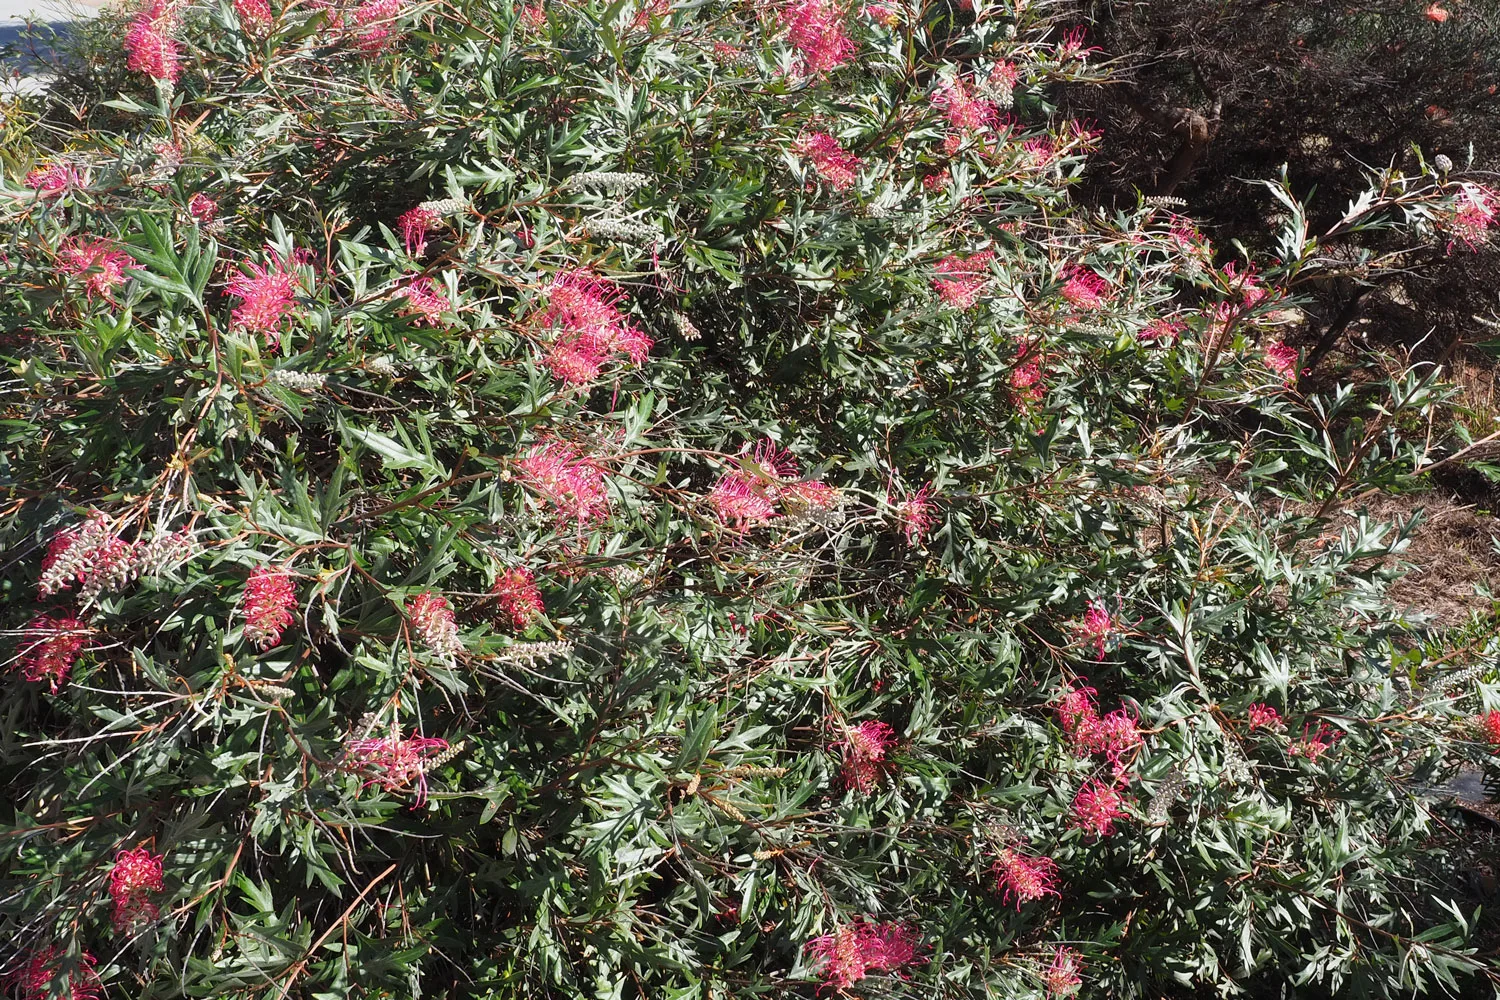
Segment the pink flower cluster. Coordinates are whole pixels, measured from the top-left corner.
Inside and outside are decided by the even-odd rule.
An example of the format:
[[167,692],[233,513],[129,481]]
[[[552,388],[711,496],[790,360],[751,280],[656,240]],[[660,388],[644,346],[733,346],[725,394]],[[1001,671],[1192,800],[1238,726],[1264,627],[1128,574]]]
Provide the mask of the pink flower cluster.
[[62,978],[59,991],[54,992],[53,985],[61,970],[63,955],[56,946],[50,946],[29,956],[24,963],[5,976],[4,981],[7,986],[15,989],[20,1000],[95,1000],[101,996],[102,986],[95,968],[97,961],[93,955],[86,951],[81,954],[78,970]]
[[442,218],[436,211],[419,205],[402,214],[397,220],[397,231],[408,254],[413,257],[421,257],[425,251],[427,238],[431,230],[442,224]]
[[249,576],[241,598],[240,611],[245,621],[243,636],[246,641],[263,650],[270,649],[281,642],[283,632],[294,623],[298,602],[293,578],[286,572],[257,567]]
[[997,880],[997,891],[1002,894],[1002,901],[1010,903],[1013,899],[1018,911],[1023,903],[1037,900],[1047,895],[1060,895],[1056,890],[1057,866],[1052,858],[1025,855],[1009,847],[1001,849],[991,869]]
[[1165,346],[1170,346],[1183,335],[1187,328],[1185,323],[1178,319],[1158,318],[1153,320],[1137,334],[1137,339],[1143,343],[1158,344]]
[[173,35],[177,26],[177,16],[172,4],[161,0],[155,0],[135,16],[125,37],[124,48],[128,55],[127,68],[133,71],[145,73],[157,80],[175,83],[180,73],[178,45]]
[[807,943],[808,954],[823,964],[822,976],[829,986],[842,990],[865,978],[871,971],[894,972],[918,962],[917,940],[912,931],[895,923],[877,923],[861,917],[833,933],[816,938]]
[[1072,804],[1072,825],[1086,831],[1096,837],[1107,837],[1114,832],[1114,821],[1125,816],[1121,806],[1123,801],[1117,787],[1094,778],[1088,780],[1077,793]]
[[417,793],[415,805],[419,807],[425,803],[427,795],[426,773],[447,757],[450,746],[447,740],[414,736],[403,739],[394,733],[389,737],[352,740],[345,744],[345,766],[369,775],[363,786],[378,785],[389,793],[415,788]]
[[604,521],[610,514],[610,505],[605,490],[604,469],[563,442],[554,441],[533,446],[527,454],[516,463],[523,484],[541,496],[564,521],[576,522],[579,527]]
[[441,657],[450,658],[456,655],[462,648],[453,609],[445,597],[434,592],[428,591],[414,595],[407,603],[406,610],[413,630],[428,649]]
[[1492,711],[1480,716],[1478,722],[1487,742],[1493,747],[1500,748],[1500,711]]
[[533,574],[525,568],[516,568],[500,572],[490,593],[496,597],[501,610],[509,616],[514,627],[522,631],[545,612],[544,603]]
[[1049,963],[1042,971],[1041,977],[1045,988],[1050,996],[1057,997],[1069,996],[1076,992],[1082,983],[1080,972],[1081,968],[1081,958],[1076,950],[1063,946],[1056,946]]
[[375,53],[381,51],[394,40],[392,31],[388,25],[399,17],[403,10],[403,0],[366,0],[353,10],[353,20],[358,29],[355,33],[355,42],[358,48],[367,53]]
[[1251,309],[1270,299],[1271,293],[1256,275],[1253,266],[1247,266],[1242,275],[1234,262],[1229,262],[1222,268],[1222,276],[1230,291],[1236,295],[1244,309]]
[[436,327],[440,325],[444,314],[451,308],[451,303],[440,285],[432,277],[418,277],[408,282],[398,290],[397,295],[405,299],[407,304],[407,315],[411,316],[415,324]]
[[274,21],[273,12],[267,0],[233,0],[233,5],[243,30],[250,34],[263,35],[269,31]]
[[49,681],[51,693],[56,693],[68,678],[80,653],[88,643],[88,631],[82,622],[70,616],[42,614],[32,619],[25,628],[20,645],[18,665],[26,681]]
[[87,182],[76,166],[66,162],[53,162],[42,167],[38,167],[29,172],[25,179],[26,186],[36,191],[40,197],[52,197],[69,190],[81,187]]
[[1126,628],[1115,612],[1111,612],[1107,604],[1099,599],[1089,599],[1082,621],[1073,627],[1074,633],[1087,644],[1094,647],[1097,659],[1102,660],[1108,650],[1116,648]]
[[1246,714],[1250,729],[1262,728],[1274,731],[1280,731],[1285,729],[1285,721],[1274,707],[1264,703],[1256,703],[1249,706]]
[[844,788],[867,794],[874,788],[878,780],[891,767],[886,754],[895,741],[895,730],[887,724],[877,721],[867,721],[847,730],[844,738],[832,744],[832,748],[842,748],[841,778]]
[[53,536],[43,559],[38,587],[39,596],[48,597],[69,588],[75,583],[88,587],[93,583],[123,574],[130,562],[135,547],[118,536],[105,515],[95,512],[79,527],[60,530]]
[[995,255],[991,250],[961,257],[955,254],[950,254],[941,259],[934,270],[946,277],[933,279],[933,284],[944,303],[959,308],[967,308],[973,305],[988,284],[991,263]]
[[1057,711],[1060,724],[1069,737],[1074,751],[1079,754],[1104,756],[1117,780],[1128,768],[1127,756],[1144,744],[1136,719],[1123,707],[1102,716],[1098,714],[1094,701],[1095,690],[1089,687],[1074,687],[1068,683],[1059,698]]
[[860,159],[845,150],[833,135],[822,132],[810,132],[803,135],[794,146],[796,152],[809,160],[821,178],[835,191],[845,191],[855,183],[861,163]]
[[133,259],[111,240],[91,237],[68,237],[58,250],[58,268],[62,273],[83,279],[88,298],[101,297],[113,302],[113,290],[126,282],[129,271],[134,270]]
[[1064,273],[1064,282],[1059,293],[1063,299],[1078,308],[1090,310],[1098,309],[1106,304],[1110,288],[1109,282],[1093,270],[1080,266],[1073,266]]
[[1293,742],[1287,749],[1288,756],[1301,757],[1315,764],[1343,734],[1320,722],[1316,730],[1312,730],[1310,723],[1304,725],[1303,739]]
[[778,502],[792,512],[829,509],[839,501],[838,491],[824,483],[800,479],[800,466],[792,455],[767,438],[759,440],[751,449],[748,445],[739,458],[739,468],[723,473],[710,491],[707,501],[721,522],[739,529],[767,523],[778,516]]
[[652,339],[627,321],[619,306],[624,296],[614,284],[579,268],[559,274],[552,282],[547,292],[548,306],[540,315],[541,324],[556,331],[555,338],[543,362],[555,376],[571,384],[584,384],[596,379],[607,362],[623,353],[634,364],[642,364],[653,345]]
[[296,272],[273,251],[268,250],[268,265],[245,264],[248,274],[242,272],[234,274],[226,285],[227,292],[242,301],[232,310],[231,321],[235,327],[267,335],[271,346],[279,345],[280,325],[294,303],[294,294],[299,282]]
[[898,501],[893,495],[888,497],[888,501],[894,509],[908,545],[915,545],[928,533],[936,522],[935,506],[932,501],[932,487],[930,483],[924,485],[914,493]]
[[218,216],[219,207],[216,201],[202,193],[195,193],[190,199],[188,205],[188,212],[199,225],[206,227],[212,225]]
[[148,894],[163,891],[163,855],[153,856],[145,847],[119,852],[109,875],[109,892],[114,904],[112,923],[117,933],[124,934],[139,923],[154,921],[159,917],[159,908],[149,900]]
[[1296,348],[1277,340],[1268,343],[1265,348],[1265,361],[1268,368],[1280,377],[1287,386],[1294,386],[1297,382],[1299,353]]
[[1045,399],[1047,391],[1045,375],[1041,367],[1040,358],[1033,358],[1021,361],[1011,372],[1009,378],[1009,394],[1013,406],[1022,414],[1028,414]]
[[1500,192],[1473,183],[1463,183],[1457,193],[1452,210],[1445,220],[1445,227],[1452,237],[1447,248],[1450,254],[1456,242],[1462,242],[1470,251],[1476,251],[1491,240],[1489,232],[1500,212]]
[[802,70],[805,75],[825,75],[848,61],[855,51],[855,45],[845,31],[845,11],[830,0],[793,0],[786,11],[787,40],[800,57]]
[[999,123],[998,107],[992,102],[976,97],[961,79],[954,79],[945,82],[933,95],[932,102],[945,116],[953,129],[960,133],[971,133]]

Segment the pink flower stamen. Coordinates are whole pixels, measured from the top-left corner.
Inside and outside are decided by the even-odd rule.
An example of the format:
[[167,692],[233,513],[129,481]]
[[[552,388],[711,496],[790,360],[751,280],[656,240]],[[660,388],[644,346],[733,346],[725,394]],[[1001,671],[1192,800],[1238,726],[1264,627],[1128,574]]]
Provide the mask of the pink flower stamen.
[[258,567],[250,574],[242,595],[240,609],[245,621],[243,636],[246,641],[264,651],[280,644],[283,632],[295,622],[298,603],[294,582],[290,573]]
[[841,777],[844,788],[866,794],[873,790],[878,780],[891,767],[885,756],[895,741],[895,731],[887,724],[877,721],[867,721],[846,731],[845,738],[831,745],[842,750]]
[[1123,800],[1116,788],[1097,779],[1090,779],[1082,787],[1073,800],[1071,825],[1086,831],[1096,838],[1109,836],[1115,831],[1114,821],[1125,816],[1121,806]]
[[44,681],[49,682],[51,692],[55,694],[67,680],[80,653],[88,644],[88,630],[82,622],[70,616],[44,614],[33,618],[24,629],[20,645],[18,664],[24,679],[31,682]]
[[545,609],[543,600],[532,573],[523,567],[500,572],[490,593],[497,598],[501,610],[508,615],[516,629],[523,630],[543,615]]
[[997,881],[997,889],[1002,895],[1002,901],[1007,903],[1014,901],[1018,911],[1024,903],[1040,899],[1047,895],[1061,895],[1056,891],[1057,865],[1052,858],[1024,855],[1008,847],[1002,849],[992,868]]

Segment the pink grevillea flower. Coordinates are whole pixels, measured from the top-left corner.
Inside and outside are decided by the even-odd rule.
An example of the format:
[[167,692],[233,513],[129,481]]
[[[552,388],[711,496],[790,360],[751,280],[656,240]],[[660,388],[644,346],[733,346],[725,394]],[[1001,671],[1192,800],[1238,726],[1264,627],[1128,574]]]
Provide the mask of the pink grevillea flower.
[[1316,731],[1311,731],[1311,724],[1305,724],[1303,738],[1291,744],[1287,750],[1288,756],[1301,757],[1311,762],[1316,762],[1332,747],[1342,734],[1332,729],[1325,723],[1319,723]]
[[924,189],[931,192],[938,192],[946,189],[951,181],[951,173],[945,168],[940,171],[928,174],[922,178],[922,184]]
[[1234,262],[1229,262],[1222,268],[1222,275],[1229,289],[1238,296],[1243,306],[1247,309],[1255,307],[1268,299],[1271,293],[1255,274],[1254,267],[1247,267],[1242,274]]
[[113,925],[118,933],[124,933],[137,924],[155,920],[159,915],[159,909],[147,898],[147,893],[163,891],[163,855],[153,855],[145,848],[119,852],[109,875],[109,892],[114,903]]
[[900,500],[888,496],[888,501],[893,507],[908,545],[915,545],[929,532],[936,522],[935,506],[932,501],[932,488],[930,483],[924,485],[914,493]]
[[1470,251],[1476,251],[1491,240],[1489,231],[1494,225],[1497,213],[1500,213],[1500,193],[1483,186],[1466,182],[1461,185],[1455,199],[1451,212],[1444,221],[1444,227],[1452,237],[1446,248],[1450,254],[1455,244],[1461,241]]
[[523,483],[543,498],[563,520],[576,522],[580,527],[605,520],[610,512],[603,469],[561,441],[536,445],[516,463]]
[[1056,946],[1052,954],[1049,964],[1041,970],[1041,978],[1048,995],[1054,997],[1063,997],[1073,995],[1083,983],[1080,973],[1082,965],[1079,953],[1073,949],[1062,946]]
[[452,307],[448,298],[441,286],[432,277],[419,277],[409,282],[398,290],[397,295],[405,299],[407,304],[406,315],[410,316],[415,324],[436,327],[440,325],[444,314]]
[[1438,3],[1434,2],[1425,9],[1424,14],[1429,20],[1438,23],[1445,23],[1451,14]]
[[1265,348],[1265,362],[1268,368],[1278,375],[1287,386],[1292,386],[1297,382],[1299,353],[1297,349],[1280,341],[1270,341]]
[[1097,779],[1088,779],[1073,799],[1071,825],[1089,832],[1096,837],[1110,836],[1114,831],[1114,820],[1121,818],[1125,815],[1121,808],[1122,798],[1116,788]]
[[1036,169],[1042,169],[1050,166],[1057,160],[1059,153],[1056,143],[1050,136],[1043,136],[1028,139],[1023,141],[1021,149],[1024,158],[1029,165]]
[[844,9],[829,0],[794,0],[787,8],[786,21],[788,42],[799,55],[803,73],[807,75],[825,75],[848,61],[855,51],[855,45],[846,33]]
[[295,622],[298,603],[294,582],[290,573],[258,567],[249,576],[241,598],[240,611],[245,620],[243,634],[245,641],[263,650],[272,648],[281,642],[283,632]]
[[175,83],[180,73],[178,46],[173,34],[176,28],[176,14],[172,6],[162,0],[156,0],[134,17],[124,41],[124,47],[128,55],[127,68],[133,71],[143,72],[157,80]]
[[415,805],[419,807],[425,803],[427,796],[427,773],[451,757],[449,742],[442,739],[413,736],[403,739],[394,734],[389,737],[352,740],[345,744],[344,767],[369,775],[363,786],[378,785],[387,792],[398,792],[416,788]]
[[1494,748],[1500,748],[1500,711],[1493,710],[1478,717],[1477,723],[1487,742]]
[[784,506],[794,512],[804,512],[814,510],[830,510],[836,507],[842,498],[839,490],[823,482],[807,480],[799,480],[783,484],[780,490],[779,497]]
[[708,502],[721,522],[740,530],[770,522],[777,514],[776,504],[768,495],[764,484],[741,472],[725,472],[717,481],[708,496]]
[[645,360],[653,344],[651,339],[628,321],[619,307],[624,297],[614,284],[580,269],[561,273],[553,280],[547,292],[548,307],[539,315],[539,323],[556,331],[556,338],[543,362],[554,375],[572,384],[583,384],[597,378],[604,364],[622,354],[638,365]]
[[267,0],[233,0],[233,6],[239,19],[242,29],[248,33],[260,35],[264,34],[271,28],[274,19],[272,10]]
[[402,0],[366,0],[353,10],[353,22],[361,29],[355,33],[355,42],[358,48],[367,53],[375,53],[384,49],[393,39],[393,31],[387,26],[402,14]]
[[118,901],[131,894],[142,891],[159,892],[163,890],[163,855],[152,855],[148,849],[143,847],[132,850],[123,850],[118,853],[109,875],[109,891],[113,900]]
[[416,594],[407,602],[406,611],[413,629],[423,644],[432,652],[444,658],[450,658],[456,655],[462,648],[453,610],[447,599],[439,594],[430,591]]
[[1020,77],[1020,70],[1015,64],[1009,61],[1000,61],[993,66],[988,76],[989,84],[1009,90],[1013,88],[1018,84]]
[[1064,682],[1064,686],[1056,699],[1058,722],[1068,736],[1074,736],[1086,727],[1090,726],[1097,717],[1095,702],[1096,690],[1086,686],[1075,687],[1069,682]]
[[500,572],[490,593],[497,598],[500,609],[509,616],[515,628],[519,630],[524,629],[544,613],[544,603],[532,573],[523,567]]
[[1065,273],[1065,280],[1059,294],[1065,300],[1078,308],[1091,310],[1100,308],[1106,304],[1110,288],[1108,281],[1091,269],[1077,266],[1068,269]]
[[1143,343],[1170,346],[1186,332],[1186,324],[1176,319],[1158,318],[1151,321],[1147,326],[1137,333],[1137,339]]
[[827,985],[841,990],[865,978],[871,971],[896,972],[918,961],[918,940],[911,930],[894,923],[876,923],[862,917],[832,933],[817,938],[807,943],[808,954],[822,964],[822,975]]
[[1050,857],[1024,855],[1008,847],[1001,850],[991,870],[997,881],[996,888],[1002,895],[1002,901],[1008,903],[1013,900],[1018,911],[1023,903],[1037,900],[1047,895],[1061,895],[1056,891],[1057,865]]
[[1128,768],[1127,754],[1143,745],[1144,740],[1139,731],[1137,719],[1122,707],[1103,716],[1096,716],[1081,723],[1073,734],[1074,748],[1076,752],[1102,755],[1110,765],[1113,774],[1119,779]]
[[975,96],[961,79],[946,81],[933,95],[932,102],[945,116],[952,127],[962,133],[972,132],[998,123],[998,109],[994,103]]
[[835,191],[847,190],[855,183],[861,160],[845,150],[833,135],[822,132],[810,132],[803,135],[793,147],[796,152],[809,160],[821,178]]
[[869,20],[890,27],[895,27],[900,23],[901,17],[899,11],[887,5],[877,3],[875,4],[866,4],[862,9],[862,15]]
[[1009,393],[1012,404],[1020,413],[1028,414],[1045,399],[1047,390],[1045,376],[1039,359],[1031,359],[1018,364],[1011,372],[1009,378]]
[[88,630],[82,622],[70,616],[42,614],[32,619],[24,629],[19,647],[19,668],[26,681],[47,681],[53,694],[67,681],[79,654],[88,642]]
[[1111,611],[1105,602],[1095,599],[1090,599],[1081,623],[1074,627],[1075,634],[1087,643],[1095,648],[1097,658],[1102,660],[1107,650],[1118,646],[1119,638],[1123,631],[1122,624],[1115,613]]
[[972,306],[987,286],[991,263],[994,257],[993,251],[985,251],[960,258],[957,254],[950,254],[941,259],[935,268],[938,273],[947,277],[933,279],[933,284],[942,300],[947,304],[959,308]]
[[216,219],[220,208],[215,200],[202,193],[196,193],[190,199],[187,207],[190,215],[201,226],[210,226]]
[[40,197],[52,197],[67,191],[81,187],[87,182],[76,166],[65,162],[54,162],[42,167],[35,168],[27,174],[24,182],[26,186],[36,191]]
[[1057,51],[1058,58],[1063,61],[1074,59],[1082,61],[1086,59],[1089,53],[1100,50],[1095,47],[1085,47],[1084,43],[1087,32],[1085,27],[1077,26],[1067,32],[1058,46]]
[[1262,728],[1275,731],[1285,730],[1285,721],[1274,707],[1264,703],[1256,703],[1249,706],[1246,714],[1250,729]]
[[88,299],[100,297],[112,302],[114,289],[128,281],[128,272],[134,270],[133,259],[111,240],[88,237],[69,237],[58,250],[58,269],[65,274],[83,279]]
[[263,266],[251,263],[243,265],[249,273],[235,273],[226,285],[227,292],[242,301],[232,311],[231,320],[234,327],[267,335],[269,343],[274,347],[279,344],[280,328],[283,319],[293,306],[298,280],[296,273],[273,251],[268,251],[268,264]]
[[870,792],[878,780],[888,769],[890,765],[886,758],[887,751],[895,743],[895,731],[887,724],[877,721],[867,721],[847,730],[844,738],[831,746],[842,749],[841,779],[845,788],[864,793]]
[[60,530],[53,536],[43,560],[38,588],[39,596],[48,597],[77,583],[88,587],[91,581],[108,579],[128,565],[134,546],[120,538],[104,515],[95,512],[82,524],[74,528]]
[[397,231],[408,254],[414,257],[421,257],[425,251],[427,235],[442,223],[442,216],[433,210],[419,205],[402,214],[397,220]]
[[[6,985],[15,988],[21,1000],[97,1000],[101,996],[102,986],[95,968],[97,961],[93,955],[86,951],[81,954],[77,970],[60,977],[64,962],[63,952],[55,946],[50,946],[31,955],[17,968],[5,977]],[[54,982],[58,987],[54,993]]]

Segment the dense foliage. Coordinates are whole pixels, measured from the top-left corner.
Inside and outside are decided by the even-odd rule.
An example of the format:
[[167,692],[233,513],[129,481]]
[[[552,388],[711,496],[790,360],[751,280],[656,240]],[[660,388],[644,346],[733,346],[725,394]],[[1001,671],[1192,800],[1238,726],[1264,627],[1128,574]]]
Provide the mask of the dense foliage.
[[1284,213],[1276,256],[1253,262],[1215,249],[1170,205],[1144,201],[1109,215],[1075,210],[1067,195],[1098,135],[1051,106],[1054,85],[1096,77],[1083,33],[1053,22],[1045,5],[563,4],[158,3],[102,21],[76,74],[10,116],[0,297],[7,375],[1,454],[7,671],[0,938],[16,995],[579,997],[1176,995],[1320,993],[1397,996],[1485,988],[1489,961],[1473,941],[1477,914],[1447,856],[1430,790],[1500,739],[1487,633],[1443,636],[1383,597],[1410,525],[1375,524],[1359,507],[1447,454],[1428,423],[1447,391],[1421,368],[1305,394],[1279,328],[1297,315],[1286,289],[1333,263],[1340,242],[1378,227],[1433,246],[1483,244],[1500,201],[1485,185],[1425,169],[1372,175],[1369,189],[1317,238],[1287,184],[1273,177],[1257,193]]

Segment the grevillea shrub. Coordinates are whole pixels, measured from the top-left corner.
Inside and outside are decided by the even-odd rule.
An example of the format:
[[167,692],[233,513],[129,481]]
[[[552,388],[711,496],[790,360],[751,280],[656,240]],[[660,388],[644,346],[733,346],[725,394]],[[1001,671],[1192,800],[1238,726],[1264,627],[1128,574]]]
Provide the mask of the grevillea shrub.
[[1423,371],[1376,373],[1323,395],[1306,395],[1281,327],[1296,320],[1296,291],[1350,232],[1390,224],[1413,240],[1489,238],[1447,178],[1380,174],[1335,228],[1315,238],[1281,181],[1246,195],[1285,202],[1280,256],[1246,262],[1156,203],[1106,217],[1074,210],[1067,195],[1098,133],[1052,113],[1052,85],[1097,76],[1086,31],[1047,20],[1047,5],[679,4],[160,3],[126,14],[61,100],[31,107],[35,156],[4,178],[0,313],[7,375],[0,461],[7,657],[0,930],[6,979],[19,996],[518,997],[1000,996],[1405,995],[1478,986],[1487,964],[1430,790],[1463,761],[1492,761],[1499,702],[1481,629],[1461,648],[1382,594],[1411,526],[1374,524],[1360,506],[1443,456],[1427,418],[1445,394]]

